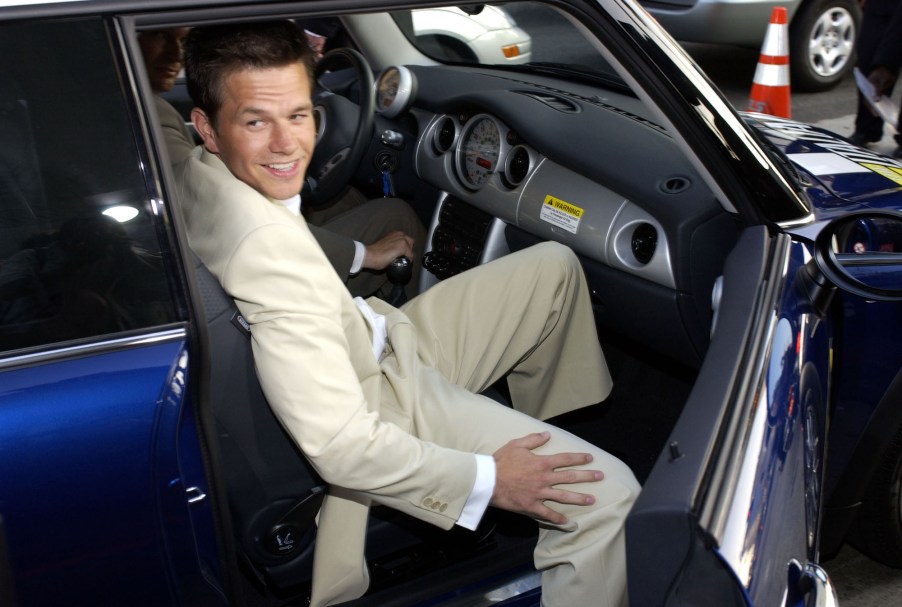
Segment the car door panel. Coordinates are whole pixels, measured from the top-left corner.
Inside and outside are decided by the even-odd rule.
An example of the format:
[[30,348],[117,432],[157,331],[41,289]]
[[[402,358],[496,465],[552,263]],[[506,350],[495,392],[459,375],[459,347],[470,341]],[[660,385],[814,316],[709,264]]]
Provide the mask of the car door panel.
[[[163,534],[159,524],[166,515],[157,496],[167,494],[169,479],[178,474],[160,453],[172,444],[160,444],[169,432],[166,408],[180,409],[182,400],[173,398],[171,387],[184,346],[183,339],[170,339],[162,343],[4,371],[0,398],[0,478],[4,479],[0,505],[7,531],[10,556],[19,604],[65,604],[70,596],[115,596],[129,604],[160,604],[169,600],[164,561]],[[142,577],[140,585],[135,586],[135,575]]]
[[204,463],[195,427],[193,397],[188,390],[189,337],[183,275],[170,248],[169,224],[155,177],[143,173],[152,166],[136,125],[134,92],[123,79],[110,32],[102,17],[5,22],[0,29],[0,169],[15,158],[14,170],[0,170],[0,208],[4,236],[0,241],[0,510],[18,606],[80,603],[142,605],[219,603],[217,556]]
[[[776,604],[782,597],[758,596],[764,589],[785,588],[792,562],[806,564],[815,557],[814,533],[780,534],[781,524],[764,526],[765,518],[785,517],[806,519],[797,529],[816,530],[818,522],[812,505],[819,505],[826,417],[825,400],[829,350],[829,325],[810,311],[800,285],[807,254],[803,246],[782,235],[770,236],[764,227],[747,229],[727,261],[711,346],[692,394],[627,523],[629,566],[651,574],[631,577],[631,600],[636,604],[684,604],[692,598],[692,581],[703,572],[721,572],[712,578],[708,590],[717,589],[725,604]],[[774,586],[773,575],[781,581]]]

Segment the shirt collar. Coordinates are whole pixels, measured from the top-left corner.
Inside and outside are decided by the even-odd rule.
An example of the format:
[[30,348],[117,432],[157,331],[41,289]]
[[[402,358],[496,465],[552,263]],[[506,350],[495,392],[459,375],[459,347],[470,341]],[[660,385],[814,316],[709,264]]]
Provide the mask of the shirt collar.
[[301,198],[299,194],[285,200],[276,200],[276,202],[284,206],[296,216],[300,215]]

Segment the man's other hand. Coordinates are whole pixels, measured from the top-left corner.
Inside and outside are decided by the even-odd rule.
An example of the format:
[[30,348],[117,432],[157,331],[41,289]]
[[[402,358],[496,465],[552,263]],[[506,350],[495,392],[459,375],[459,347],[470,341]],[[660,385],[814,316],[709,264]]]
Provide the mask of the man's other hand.
[[884,66],[880,65],[873,68],[868,75],[868,79],[873,85],[877,95],[876,100],[885,95],[895,82],[896,78],[892,71]]
[[569,469],[570,467],[587,464],[592,461],[592,455],[585,453],[560,453],[548,455],[536,455],[533,450],[547,443],[550,438],[550,432],[541,432],[512,440],[492,454],[496,464],[496,482],[490,504],[496,507],[560,525],[568,523],[566,517],[545,505],[545,501],[578,505],[590,505],[594,503],[594,496],[562,489],[555,486],[597,481],[603,479],[603,472],[596,470]]
[[400,256],[405,256],[413,261],[413,238],[400,231],[394,231],[375,242],[365,246],[365,253],[361,268],[378,271],[383,270],[393,261]]

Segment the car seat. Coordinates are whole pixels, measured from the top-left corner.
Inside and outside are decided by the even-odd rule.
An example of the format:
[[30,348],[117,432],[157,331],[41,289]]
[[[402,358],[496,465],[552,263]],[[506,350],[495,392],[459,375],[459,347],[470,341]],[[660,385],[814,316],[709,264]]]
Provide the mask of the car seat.
[[[278,592],[311,582],[313,550],[316,534],[315,518],[328,487],[308,463],[272,412],[263,394],[254,369],[249,328],[232,300],[205,266],[195,257],[195,274],[208,330],[209,374],[209,397],[216,426],[221,468],[240,559],[261,586]],[[475,533],[460,528],[448,532],[386,507],[376,506],[370,511],[366,547],[373,588],[389,580],[409,577],[411,566],[422,567],[423,550],[446,554],[477,551],[491,534],[491,523],[487,522]],[[428,567],[433,568],[437,559],[427,559]]]

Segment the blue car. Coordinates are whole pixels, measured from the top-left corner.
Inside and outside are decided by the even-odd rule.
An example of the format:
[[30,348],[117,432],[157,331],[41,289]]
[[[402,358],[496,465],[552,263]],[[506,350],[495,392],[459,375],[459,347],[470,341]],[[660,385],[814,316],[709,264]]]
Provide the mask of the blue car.
[[[351,186],[371,199],[390,194],[407,199],[429,229],[418,289],[540,241],[556,240],[577,252],[590,286],[599,337],[615,382],[607,401],[552,420],[624,460],[642,484],[642,491],[625,524],[630,605],[830,605],[837,599],[824,560],[847,541],[883,564],[902,566],[902,164],[811,126],[773,116],[737,113],[681,48],[634,0],[555,0],[504,4],[510,23],[530,35],[530,63],[483,64],[411,28],[412,1],[92,0],[45,2],[0,2],[0,606],[307,605],[318,508],[328,489],[274,418],[257,384],[247,332],[231,301],[189,248],[173,180],[172,159],[138,43],[139,33],[162,28],[265,18],[331,18],[337,47],[318,63],[320,131],[311,173],[324,175],[310,196],[325,202]],[[534,521],[490,509],[477,530],[447,532],[383,507],[371,509],[366,554],[372,584],[354,606],[539,605],[542,587],[531,560],[538,527]],[[178,84],[165,96],[187,118],[191,103]],[[479,15],[483,5],[467,4],[462,13]],[[331,114],[338,97],[347,112]],[[505,401],[504,382],[492,392]]]

